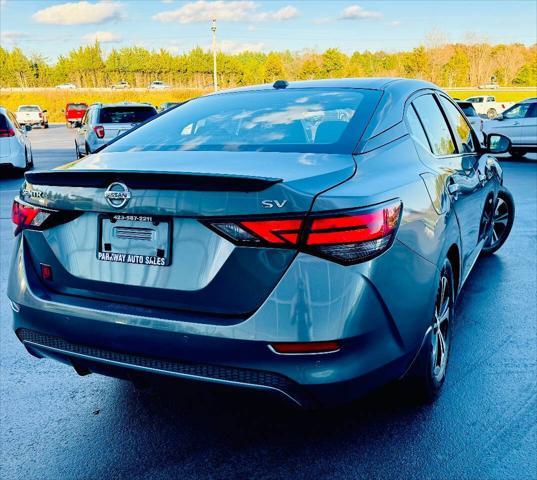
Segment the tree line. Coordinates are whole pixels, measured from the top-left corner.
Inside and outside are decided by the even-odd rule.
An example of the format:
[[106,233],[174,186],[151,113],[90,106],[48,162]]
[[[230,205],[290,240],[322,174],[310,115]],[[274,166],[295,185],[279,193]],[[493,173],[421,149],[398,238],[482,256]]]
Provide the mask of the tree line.
[[[446,88],[470,86],[474,87],[489,82],[494,77],[501,86],[537,86],[537,45],[509,44],[492,45],[485,42],[473,42],[422,46],[406,51],[391,53],[380,51],[355,52],[348,55],[336,48],[330,48],[321,53],[310,51],[293,52],[289,51],[264,53],[258,52],[244,52],[233,54],[219,52],[217,56],[219,86],[228,87],[269,82],[282,78],[287,80],[351,77],[392,76],[418,78],[430,81]],[[67,82],[73,83],[80,87],[105,87],[123,80],[135,87],[145,87],[152,81],[158,79],[182,88],[206,88],[212,86],[212,53],[198,47],[182,54],[173,54],[163,49],[155,51],[136,46],[111,50],[106,56],[98,42],[71,50],[54,63],[37,54],[27,55],[18,46],[10,50],[0,47],[0,87],[48,87]]]

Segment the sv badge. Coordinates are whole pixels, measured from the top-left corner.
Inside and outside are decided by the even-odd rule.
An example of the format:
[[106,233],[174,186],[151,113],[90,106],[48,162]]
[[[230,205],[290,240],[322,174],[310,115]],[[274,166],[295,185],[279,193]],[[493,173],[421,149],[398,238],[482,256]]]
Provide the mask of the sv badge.
[[289,200],[278,201],[280,200],[262,200],[261,203],[263,208],[283,208]]

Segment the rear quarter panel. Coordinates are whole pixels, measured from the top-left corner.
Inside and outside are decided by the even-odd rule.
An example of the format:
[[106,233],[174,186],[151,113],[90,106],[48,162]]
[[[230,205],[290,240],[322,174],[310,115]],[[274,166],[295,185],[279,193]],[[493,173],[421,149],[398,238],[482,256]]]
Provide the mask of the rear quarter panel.
[[[361,207],[376,204],[397,198],[401,199],[403,206],[402,218],[394,246],[399,245],[396,249],[392,248],[371,262],[371,268],[363,273],[379,293],[406,346],[415,346],[421,341],[432,316],[438,273],[438,264],[442,261],[451,242],[457,242],[458,230],[455,217],[446,202],[443,184],[435,181],[436,177],[418,158],[413,140],[406,135],[380,148],[356,156],[357,172],[352,179],[318,197],[314,205],[314,211]],[[427,186],[421,174],[433,175],[433,181]]]

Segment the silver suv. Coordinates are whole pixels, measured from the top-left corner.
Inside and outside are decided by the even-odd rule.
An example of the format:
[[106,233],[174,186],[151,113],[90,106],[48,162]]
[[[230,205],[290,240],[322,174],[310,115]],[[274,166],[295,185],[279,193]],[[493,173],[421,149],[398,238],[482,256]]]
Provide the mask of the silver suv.
[[135,126],[157,115],[157,111],[152,105],[141,103],[136,103],[124,102],[126,103],[108,104],[103,104],[99,103],[91,105],[85,114],[80,123],[74,125],[78,126],[75,138],[75,147],[77,159],[93,152],[99,148],[108,143],[116,137],[129,130]]

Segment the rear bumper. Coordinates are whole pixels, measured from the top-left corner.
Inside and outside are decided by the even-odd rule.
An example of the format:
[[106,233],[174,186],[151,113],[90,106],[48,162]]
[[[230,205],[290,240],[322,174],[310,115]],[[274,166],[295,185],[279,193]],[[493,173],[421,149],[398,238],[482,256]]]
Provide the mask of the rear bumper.
[[[339,403],[358,397],[378,385],[399,377],[403,373],[419,347],[432,314],[436,268],[398,242],[384,255],[367,264],[345,267],[300,253],[262,306],[249,318],[226,324],[214,324],[209,317],[203,324],[179,318],[173,319],[159,317],[157,312],[148,317],[127,305],[96,302],[81,304],[78,297],[53,298],[28,275],[33,268],[24,261],[23,234],[16,242],[9,280],[8,293],[14,312],[14,329],[32,354],[53,358],[72,365],[82,365],[91,371],[117,376],[114,369],[145,372],[274,391],[301,405]],[[279,355],[269,349],[269,344],[275,342],[301,342],[339,340],[341,349],[329,354]],[[215,376],[213,372],[225,372],[225,377]],[[413,278],[413,282],[399,280]]]
[[19,339],[25,346],[29,353],[39,358],[49,358],[74,367],[79,374],[96,373],[119,378],[134,379],[139,374],[159,375],[182,379],[264,391],[278,396],[301,408],[314,408],[325,405],[332,405],[351,400],[360,396],[379,385],[402,375],[413,356],[405,356],[377,370],[351,380],[335,382],[328,384],[300,384],[281,374],[270,371],[241,367],[234,367],[184,361],[122,352],[69,342],[60,338],[21,328],[16,332]]

